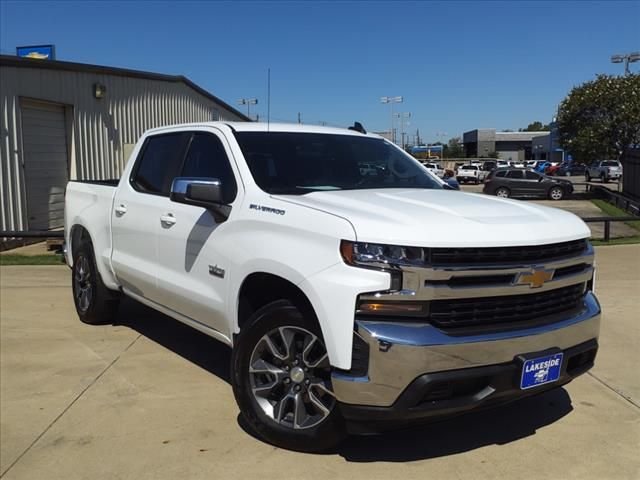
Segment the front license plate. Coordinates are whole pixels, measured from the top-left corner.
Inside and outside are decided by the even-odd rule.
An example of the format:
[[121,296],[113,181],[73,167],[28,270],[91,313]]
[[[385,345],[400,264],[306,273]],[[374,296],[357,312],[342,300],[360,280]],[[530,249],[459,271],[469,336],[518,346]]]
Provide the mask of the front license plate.
[[520,389],[527,389],[554,382],[559,379],[562,365],[563,353],[557,354],[526,360],[523,366]]

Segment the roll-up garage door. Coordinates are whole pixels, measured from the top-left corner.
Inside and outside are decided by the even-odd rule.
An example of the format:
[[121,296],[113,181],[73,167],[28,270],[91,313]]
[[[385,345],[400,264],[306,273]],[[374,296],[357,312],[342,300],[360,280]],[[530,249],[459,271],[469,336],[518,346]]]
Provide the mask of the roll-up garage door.
[[27,100],[21,100],[21,109],[23,145],[23,154],[27,199],[28,226],[30,230],[46,230],[63,226],[64,206],[64,193],[68,178],[68,164],[67,141],[64,106]]

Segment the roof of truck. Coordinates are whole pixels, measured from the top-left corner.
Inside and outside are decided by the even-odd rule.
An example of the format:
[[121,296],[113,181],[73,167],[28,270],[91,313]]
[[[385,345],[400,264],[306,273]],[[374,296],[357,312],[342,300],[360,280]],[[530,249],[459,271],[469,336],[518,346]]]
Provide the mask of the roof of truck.
[[149,131],[152,132],[181,128],[210,126],[214,127],[227,126],[238,132],[275,132],[308,133],[335,134],[343,135],[364,136],[372,138],[384,138],[376,134],[368,132],[364,134],[357,131],[344,128],[313,125],[298,124],[278,123],[254,122],[237,122],[218,121],[214,122],[202,122],[163,126]]

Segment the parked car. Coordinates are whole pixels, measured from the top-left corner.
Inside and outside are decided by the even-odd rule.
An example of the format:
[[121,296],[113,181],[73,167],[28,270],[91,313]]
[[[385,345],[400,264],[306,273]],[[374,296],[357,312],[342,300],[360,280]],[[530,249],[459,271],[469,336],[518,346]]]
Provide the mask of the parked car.
[[543,173],[550,176],[554,176],[560,168],[560,164],[552,164],[548,166],[547,166],[544,171]]
[[573,192],[573,184],[567,180],[562,180],[550,177],[531,170],[526,170],[515,168],[509,168],[507,169],[500,169],[490,173],[485,182],[483,190],[484,193],[494,195],[505,198],[512,197],[536,197],[549,198],[553,200],[561,200]]
[[462,165],[458,170],[456,176],[457,181],[461,183],[474,182],[472,183],[478,184],[485,180],[486,172],[481,169],[481,166],[472,164],[470,165]]
[[[245,424],[258,436],[278,447],[317,452],[336,447],[348,431],[364,433],[396,425],[406,426],[437,417],[503,404],[566,384],[594,366],[601,311],[593,292],[594,252],[588,240],[591,231],[580,218],[563,210],[451,191],[401,148],[372,133],[307,125],[262,124],[255,122],[205,122],[152,129],[139,139],[119,181],[69,181],[65,197],[65,257],[71,269],[73,301],[80,320],[89,324],[112,323],[122,296],[130,297],[230,346],[231,356],[229,380]],[[151,378],[162,365],[149,362],[139,366]]]
[[455,190],[461,190],[460,185],[458,181],[453,177],[445,177],[443,180],[448,186]]
[[571,176],[584,175],[586,170],[585,164],[581,164],[564,162],[560,166],[556,173],[556,176]]
[[594,162],[588,166],[585,172],[585,180],[590,182],[592,178],[600,178],[603,183],[606,183],[610,180],[619,180],[622,176],[622,166],[620,162],[616,160],[603,160]]
[[430,171],[440,178],[443,178],[445,175],[445,171],[443,167],[440,164],[436,163],[425,163],[424,165],[426,169]]
[[482,167],[481,167],[483,171],[488,172],[493,170],[497,168],[497,161],[490,160],[492,161],[485,161],[482,163]]
[[510,166],[509,162],[502,160],[498,160],[497,163],[496,168],[507,168]]

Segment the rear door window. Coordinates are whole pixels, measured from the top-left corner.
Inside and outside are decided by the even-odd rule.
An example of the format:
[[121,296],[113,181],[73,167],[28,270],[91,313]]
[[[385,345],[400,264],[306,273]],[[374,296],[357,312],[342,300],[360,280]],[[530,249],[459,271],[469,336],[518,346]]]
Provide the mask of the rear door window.
[[131,179],[132,186],[138,191],[151,194],[168,196],[172,181],[177,175],[181,166],[185,148],[189,133],[182,132],[152,136],[146,140]]

